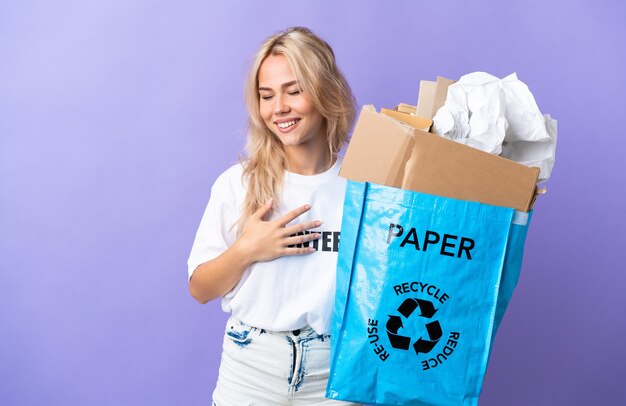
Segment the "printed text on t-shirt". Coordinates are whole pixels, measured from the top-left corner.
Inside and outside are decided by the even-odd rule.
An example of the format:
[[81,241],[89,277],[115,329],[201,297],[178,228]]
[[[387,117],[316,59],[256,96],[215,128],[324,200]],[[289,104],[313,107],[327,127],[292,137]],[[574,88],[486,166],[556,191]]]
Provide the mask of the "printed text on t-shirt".
[[321,238],[311,241],[305,242],[301,244],[289,245],[290,248],[297,247],[295,248],[312,247],[317,251],[326,251],[337,252],[339,244],[340,236],[340,231],[304,231],[296,234],[292,235],[293,236],[305,235],[317,232],[321,234]]

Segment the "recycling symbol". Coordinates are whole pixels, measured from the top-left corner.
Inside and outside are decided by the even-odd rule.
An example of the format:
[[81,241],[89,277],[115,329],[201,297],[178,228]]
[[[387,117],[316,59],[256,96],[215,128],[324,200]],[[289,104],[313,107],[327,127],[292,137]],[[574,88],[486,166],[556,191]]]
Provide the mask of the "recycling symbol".
[[[426,322],[425,327],[428,334],[428,339],[420,337],[413,343],[413,347],[417,355],[430,352],[438,342],[442,335],[442,330],[438,320]],[[419,308],[420,312],[419,316],[430,320],[437,310],[430,301],[416,298],[408,298],[397,309],[399,313],[407,319],[416,312],[414,311]],[[408,350],[411,345],[412,338],[401,335],[397,332],[403,327],[402,318],[396,315],[390,315],[386,325],[387,334],[392,347],[397,349]]]

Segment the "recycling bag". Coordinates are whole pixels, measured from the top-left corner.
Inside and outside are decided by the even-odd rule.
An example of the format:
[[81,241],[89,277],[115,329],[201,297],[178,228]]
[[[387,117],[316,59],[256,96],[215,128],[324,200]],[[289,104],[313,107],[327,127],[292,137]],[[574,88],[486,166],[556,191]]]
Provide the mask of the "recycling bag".
[[507,208],[425,194],[396,188],[348,180],[344,208],[337,272],[337,287],[331,335],[331,368],[326,394],[328,398],[383,405],[476,405],[478,400],[495,332],[518,280],[526,234],[531,215]]

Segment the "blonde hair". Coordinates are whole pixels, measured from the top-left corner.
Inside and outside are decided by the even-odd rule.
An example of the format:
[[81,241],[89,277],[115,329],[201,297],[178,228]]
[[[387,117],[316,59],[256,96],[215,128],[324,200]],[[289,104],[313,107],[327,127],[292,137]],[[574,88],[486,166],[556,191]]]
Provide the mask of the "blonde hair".
[[260,114],[259,105],[258,75],[261,64],[269,55],[281,55],[285,56],[298,81],[304,95],[323,117],[323,127],[326,131],[326,139],[331,158],[335,157],[348,139],[348,134],[354,122],[356,108],[355,101],[348,83],[336,64],[334,54],[330,46],[307,28],[294,27],[267,38],[253,59],[245,87],[245,98],[249,119],[248,123],[247,160],[244,164],[243,178],[247,181],[248,188],[238,225],[238,232],[242,231],[251,215],[270,199],[274,199],[274,207],[279,204],[278,193],[282,186],[286,161],[285,151],[279,138],[268,128]]

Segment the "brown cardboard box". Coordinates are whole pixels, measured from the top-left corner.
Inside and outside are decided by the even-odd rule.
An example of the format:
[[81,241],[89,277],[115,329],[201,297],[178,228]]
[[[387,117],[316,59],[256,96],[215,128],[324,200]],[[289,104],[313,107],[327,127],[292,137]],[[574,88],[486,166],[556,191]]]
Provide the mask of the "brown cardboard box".
[[447,197],[513,208],[522,211],[529,211],[535,199],[535,186],[539,172],[539,168],[532,168],[443,138],[413,127],[416,117],[405,113],[387,111],[383,114],[376,112],[373,106],[363,106],[340,170],[340,176],[356,181],[364,181]]

